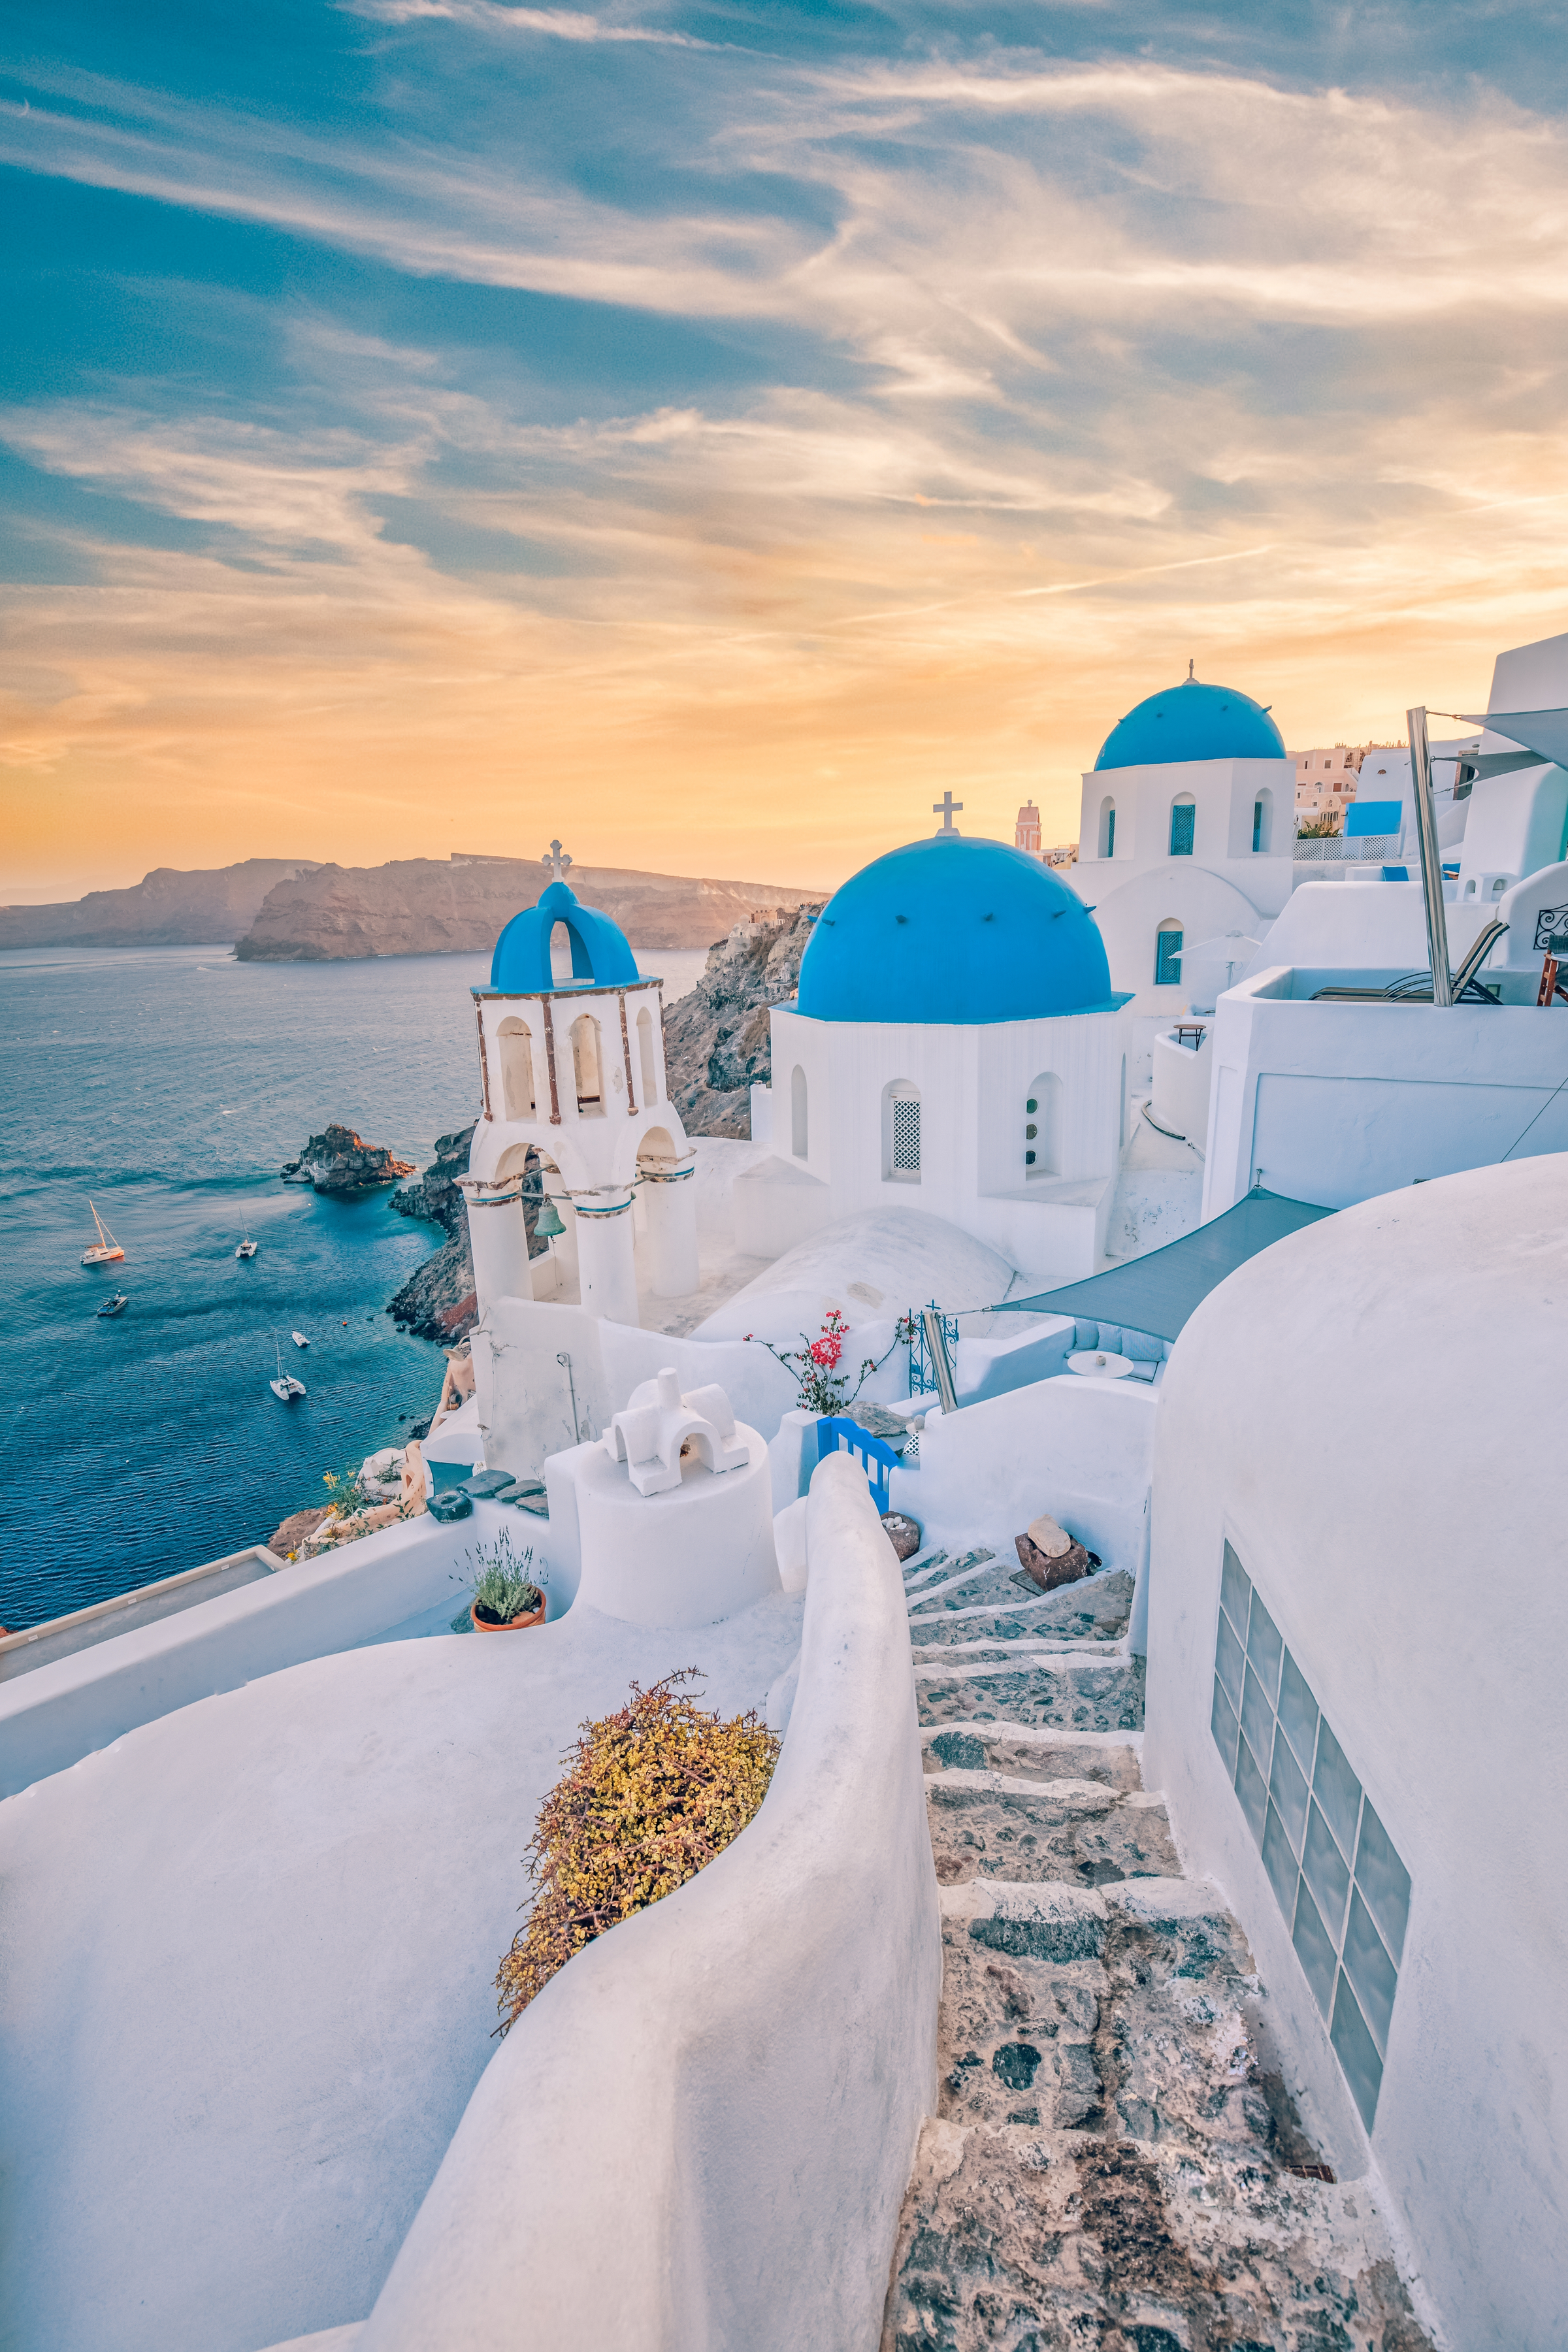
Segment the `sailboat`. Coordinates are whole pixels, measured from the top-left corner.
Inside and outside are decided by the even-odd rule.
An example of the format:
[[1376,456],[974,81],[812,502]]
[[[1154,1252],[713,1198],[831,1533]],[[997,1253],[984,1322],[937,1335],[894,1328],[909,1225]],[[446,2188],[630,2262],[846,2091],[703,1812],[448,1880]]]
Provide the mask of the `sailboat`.
[[247,1232],[241,1242],[237,1247],[235,1253],[237,1259],[249,1260],[258,1253],[258,1245]]
[[85,1267],[124,1259],[124,1251],[104,1223],[89,1198],[89,1202],[98,1235],[98,1241],[82,1254],[81,1263]]
[[290,1402],[297,1397],[304,1397],[307,1393],[305,1385],[296,1378],[281,1374],[280,1346],[275,1340],[275,1353],[277,1360],[278,1377],[268,1385],[281,1402]]

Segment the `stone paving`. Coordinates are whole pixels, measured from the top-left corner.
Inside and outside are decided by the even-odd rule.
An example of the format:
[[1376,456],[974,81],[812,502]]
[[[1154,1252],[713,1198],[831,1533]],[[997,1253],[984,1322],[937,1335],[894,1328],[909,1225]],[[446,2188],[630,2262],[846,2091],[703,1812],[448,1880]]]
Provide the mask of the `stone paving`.
[[1142,1788],[1142,1666],[1124,1647],[1132,1579],[1112,1569],[1048,1597],[1047,1611],[1014,1605],[1007,1563],[975,1555],[916,1559],[906,1571],[928,1777],[928,1812],[943,1915],[939,2108],[922,2133],[901,2221],[881,2352],[1429,2352],[1365,2182],[1326,2181],[1292,2168],[1320,2165],[1280,2082],[1259,2065],[1256,2021],[1264,1997],[1241,1932],[1215,1887],[1184,1878],[1161,1799]]

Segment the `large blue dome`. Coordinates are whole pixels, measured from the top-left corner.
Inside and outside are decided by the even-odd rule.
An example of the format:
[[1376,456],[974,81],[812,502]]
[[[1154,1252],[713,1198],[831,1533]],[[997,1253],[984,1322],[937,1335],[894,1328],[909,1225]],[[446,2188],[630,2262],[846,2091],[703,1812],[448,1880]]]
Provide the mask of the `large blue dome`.
[[565,925],[571,945],[573,985],[606,987],[629,984],[638,978],[635,956],[619,928],[604,912],[583,906],[565,882],[551,882],[534,907],[521,910],[508,922],[498,938],[492,959],[490,987],[497,992],[534,993],[552,991],[562,985],[552,975],[551,937],[557,922]]
[[816,923],[801,965],[797,1009],[805,1016],[826,1021],[932,1025],[972,1025],[1108,1009],[1126,1000],[1112,995],[1104,944],[1088,907],[1050,869],[1011,845],[945,833],[886,854],[858,873],[832,897]]
[[1095,764],[1096,772],[1145,765],[1232,759],[1280,759],[1286,756],[1283,740],[1268,710],[1239,691],[1189,679],[1173,688],[1147,698],[1119,721],[1107,738]]

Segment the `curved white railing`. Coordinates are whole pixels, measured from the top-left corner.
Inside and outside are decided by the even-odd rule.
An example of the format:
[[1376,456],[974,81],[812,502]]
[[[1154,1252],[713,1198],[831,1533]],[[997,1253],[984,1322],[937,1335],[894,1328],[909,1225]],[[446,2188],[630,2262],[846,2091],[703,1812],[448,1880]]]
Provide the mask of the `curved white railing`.
[[934,2104],[941,1926],[924,1800],[909,1635],[900,1571],[858,1467],[841,1455],[816,1470],[808,1507],[809,1568],[799,1680],[783,1752],[758,1818],[725,1853],[686,1885],[578,1954],[524,2013],[482,2078],[360,2338],[355,2352],[871,2352],[878,2342],[899,2215],[921,2118]]

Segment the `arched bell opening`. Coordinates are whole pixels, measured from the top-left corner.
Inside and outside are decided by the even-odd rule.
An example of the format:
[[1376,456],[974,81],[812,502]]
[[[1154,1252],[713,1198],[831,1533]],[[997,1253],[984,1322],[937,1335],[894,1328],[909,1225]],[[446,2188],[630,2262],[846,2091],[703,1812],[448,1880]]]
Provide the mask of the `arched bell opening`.
[[533,1068],[531,1033],[527,1023],[516,1015],[502,1020],[498,1034],[504,1111],[508,1120],[524,1121],[534,1117],[536,1101]]
[[580,1117],[604,1116],[600,1024],[595,1016],[584,1012],[571,1024],[570,1034],[577,1110]]

